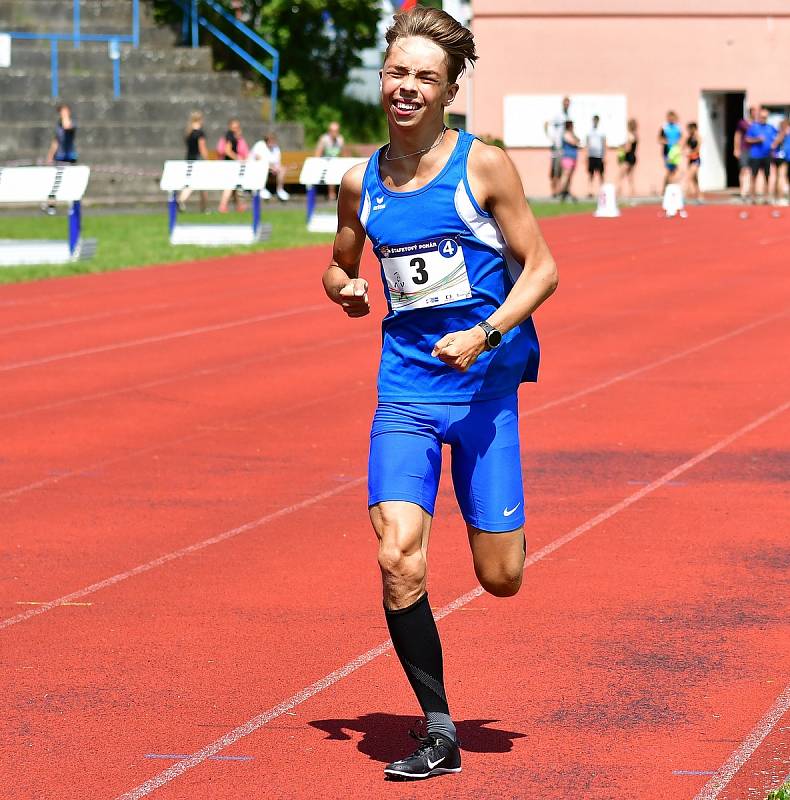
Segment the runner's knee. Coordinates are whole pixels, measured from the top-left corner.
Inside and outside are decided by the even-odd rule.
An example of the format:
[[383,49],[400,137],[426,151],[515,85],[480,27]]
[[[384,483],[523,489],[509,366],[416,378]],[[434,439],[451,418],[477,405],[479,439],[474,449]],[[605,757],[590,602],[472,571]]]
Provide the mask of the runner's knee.
[[481,585],[486,592],[498,597],[509,597],[517,594],[522,584],[524,559],[517,557],[491,563],[475,564],[475,571]]
[[378,514],[375,524],[379,540],[378,561],[386,584],[396,584],[401,586],[407,591],[415,591],[423,586],[425,578],[426,564],[422,546],[422,533],[420,528],[415,526],[414,521],[394,514],[389,514],[385,511]]

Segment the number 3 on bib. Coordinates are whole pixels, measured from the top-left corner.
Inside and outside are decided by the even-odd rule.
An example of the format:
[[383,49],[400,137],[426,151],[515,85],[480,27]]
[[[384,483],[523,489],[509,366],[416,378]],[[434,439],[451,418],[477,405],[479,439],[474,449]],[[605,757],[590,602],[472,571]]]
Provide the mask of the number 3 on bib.
[[471,297],[471,291],[462,248],[454,237],[444,237],[421,242],[398,245],[383,245],[375,249],[380,260],[386,279],[392,310],[398,311],[442,305]]

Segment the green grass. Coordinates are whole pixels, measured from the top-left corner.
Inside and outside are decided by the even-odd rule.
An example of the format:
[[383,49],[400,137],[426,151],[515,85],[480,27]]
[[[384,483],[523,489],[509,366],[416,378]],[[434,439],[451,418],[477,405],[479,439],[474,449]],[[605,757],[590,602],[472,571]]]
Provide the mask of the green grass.
[[782,786],[768,793],[765,800],[790,800],[790,779],[788,779]]
[[[312,245],[329,245],[334,237],[329,234],[311,234],[306,231],[304,210],[300,208],[264,208],[263,219],[274,227],[269,242],[247,246],[202,247],[196,246],[170,246],[168,238],[166,208],[156,212],[116,214],[91,213],[91,209],[84,210],[83,237],[98,239],[96,254],[93,258],[64,265],[25,266],[0,268],[0,283],[10,283],[59,276],[99,272],[150,265]],[[67,221],[64,209],[60,208],[56,217],[41,215],[0,217],[0,239],[67,239]],[[251,224],[250,212],[240,214],[232,212],[226,215],[187,213],[179,216],[180,220],[187,223]],[[555,216],[560,214],[590,212],[594,205],[587,203],[561,205],[554,203],[536,203],[531,206],[537,217]]]

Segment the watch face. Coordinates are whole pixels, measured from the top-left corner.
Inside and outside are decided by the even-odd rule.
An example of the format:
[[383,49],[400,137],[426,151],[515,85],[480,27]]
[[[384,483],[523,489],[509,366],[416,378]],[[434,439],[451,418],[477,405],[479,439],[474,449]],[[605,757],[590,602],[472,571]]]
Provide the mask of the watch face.
[[496,329],[492,329],[487,335],[487,340],[488,346],[492,349],[498,347],[501,343],[502,339],[502,335],[500,331]]

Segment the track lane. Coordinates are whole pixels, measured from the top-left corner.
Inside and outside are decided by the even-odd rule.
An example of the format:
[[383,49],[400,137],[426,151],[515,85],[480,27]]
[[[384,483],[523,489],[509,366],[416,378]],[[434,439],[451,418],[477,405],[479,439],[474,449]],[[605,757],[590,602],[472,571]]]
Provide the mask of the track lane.
[[[704,367],[712,363],[706,358],[712,354],[699,354],[693,363],[697,370],[688,369],[688,373],[673,371],[671,375],[641,376],[639,380],[607,391],[600,404],[593,403],[589,405],[587,400],[567,410],[568,414],[563,414],[562,421],[567,427],[567,438],[577,446],[558,451],[554,449],[555,443],[550,437],[552,421],[549,415],[545,418],[538,416],[530,420],[526,429],[531,436],[526,443],[527,459],[530,455],[530,447],[539,445],[541,435],[550,443],[545,449],[545,456],[535,455],[545,473],[539,475],[533,488],[530,493],[534,494],[533,503],[533,519],[537,526],[544,525],[544,531],[556,526],[558,509],[571,503],[578,503],[577,511],[583,511],[592,505],[602,502],[607,495],[618,487],[614,486],[601,487],[600,478],[595,474],[595,469],[590,469],[594,464],[589,459],[577,458],[585,452],[594,453],[602,452],[601,445],[607,442],[611,444],[611,437],[600,439],[595,436],[578,439],[585,436],[585,429],[596,429],[598,422],[606,417],[604,409],[613,405],[626,411],[619,415],[618,423],[621,429],[629,427],[630,415],[634,413],[634,408],[641,412],[646,406],[644,400],[646,395],[637,390],[636,383],[645,384],[644,389],[661,392],[661,384],[670,381],[678,381],[685,391],[690,391],[689,403],[704,396],[703,388],[706,382],[716,378],[721,387],[717,390],[724,399],[720,408],[714,405],[708,409],[712,416],[723,413],[724,406],[739,413],[747,411],[750,403],[766,398],[762,395],[756,396],[737,397],[732,394],[736,388],[751,386],[754,381],[749,380],[748,374],[742,373],[737,380],[733,380],[729,372],[725,372],[722,379],[722,372],[725,368],[732,369],[733,363],[738,363],[746,357],[755,360],[751,354],[749,341],[744,342],[744,352],[737,356],[735,362],[731,361],[726,363],[721,360],[717,361],[706,374]],[[122,691],[119,693],[106,695],[91,693],[96,686],[91,683],[92,675],[85,675],[85,683],[80,690],[69,695],[68,675],[78,674],[72,670],[68,673],[66,680],[58,684],[58,669],[62,669],[63,665],[53,665],[53,673],[49,679],[41,671],[31,682],[24,685],[29,697],[37,696],[36,687],[41,685],[62,686],[62,692],[54,694],[61,699],[50,702],[50,709],[61,708],[70,721],[76,721],[74,739],[70,741],[62,738],[62,734],[55,730],[51,735],[50,741],[57,744],[55,751],[73,755],[73,748],[83,735],[86,742],[92,741],[90,737],[95,738],[95,726],[96,714],[105,714],[116,718],[124,703],[129,703],[129,697],[148,697],[150,701],[150,712],[152,716],[156,713],[158,697],[147,689],[151,681],[156,682],[161,678],[161,686],[168,687],[174,696],[182,693],[182,698],[175,698],[178,702],[168,701],[168,708],[175,712],[177,708],[192,708],[199,713],[207,708],[199,693],[194,695],[194,686],[190,689],[187,684],[191,676],[196,681],[204,681],[203,686],[212,687],[218,683],[217,672],[210,673],[207,668],[205,672],[202,666],[198,667],[195,654],[200,652],[200,644],[212,646],[221,638],[227,638],[227,628],[222,628],[221,632],[212,625],[211,629],[215,634],[214,639],[206,639],[202,634],[198,637],[200,641],[191,641],[191,636],[195,633],[194,629],[186,631],[179,635],[176,641],[182,650],[183,661],[176,665],[171,662],[165,665],[157,672],[149,661],[136,664],[122,659],[126,668],[137,671],[139,682],[135,690],[126,694]],[[157,645],[149,649],[143,646],[143,650],[150,653],[155,653],[157,658],[167,659],[172,657],[172,639],[167,638],[168,627],[155,618],[167,606],[170,622],[169,629],[172,633],[174,620],[188,618],[183,611],[195,603],[205,599],[206,587],[203,583],[195,586],[195,575],[190,567],[195,567],[195,561],[184,564],[184,571],[178,569],[179,577],[175,578],[168,567],[168,581],[163,583],[161,577],[150,583],[146,582],[147,589],[143,590],[130,584],[124,588],[112,589],[113,596],[117,602],[111,607],[106,607],[101,613],[105,626],[112,629],[111,633],[102,635],[101,651],[107,658],[107,663],[118,663],[119,651],[131,655],[141,648],[141,641],[132,641],[142,630],[149,629],[146,635],[153,642],[161,634]],[[346,638],[353,638],[351,644],[355,644],[357,632],[348,624],[353,620],[360,620],[363,633],[369,630],[364,626],[368,620],[363,607],[359,614],[354,613],[357,609],[352,607],[344,620],[335,620],[336,609],[332,604],[333,598],[331,593],[335,587],[332,581],[332,569],[325,566],[322,572],[319,556],[327,552],[327,547],[335,545],[335,538],[340,532],[336,530],[322,530],[333,516],[327,508],[322,508],[318,514],[309,517],[310,521],[306,526],[297,528],[297,533],[319,539],[316,543],[319,551],[315,559],[304,559],[300,562],[305,573],[305,585],[311,592],[315,592],[317,586],[325,587],[325,592],[319,598],[322,607],[326,609],[322,614],[322,625],[310,635],[320,637],[323,631],[329,629],[342,629]],[[611,470],[612,481],[622,481],[626,476],[627,464],[623,463],[623,459],[627,460],[628,449],[641,447],[632,463],[632,467],[638,467],[643,474],[648,471],[647,467],[657,467],[666,459],[675,454],[672,447],[673,440],[665,434],[665,429],[669,428],[667,420],[672,420],[683,413],[683,407],[679,404],[675,406],[666,403],[663,395],[656,398],[658,407],[655,414],[651,411],[648,425],[644,427],[644,419],[637,417],[644,429],[639,437],[639,424],[635,426],[634,437],[623,437],[621,447],[625,448],[625,454],[615,453],[617,459],[602,460],[598,467]],[[276,546],[265,545],[250,560],[248,574],[243,580],[231,583],[235,589],[244,586],[244,593],[236,597],[228,597],[229,603],[221,617],[234,619],[234,609],[253,608],[257,597],[260,601],[261,574],[273,577],[277,574],[283,574],[289,565],[294,563],[293,553],[289,549],[287,536],[293,536],[294,526],[283,527],[283,537],[277,538]],[[443,528],[437,523],[437,541],[433,544],[435,564],[431,564],[435,579],[449,588],[453,588],[469,575],[468,566],[468,558],[464,552],[463,544],[457,535],[457,519],[445,514],[446,522]],[[254,665],[247,661],[228,669],[228,664],[232,665],[233,654],[243,652],[247,648],[255,648],[255,639],[247,637],[246,641],[234,637],[225,651],[226,659],[223,663],[224,670],[219,680],[224,686],[237,687],[244,685],[244,677]],[[237,785],[235,776],[241,774],[247,776],[245,786],[253,787],[257,778],[266,775],[266,770],[259,769],[264,755],[256,755],[257,763],[253,772],[235,773],[226,771],[224,765],[221,772],[203,773],[203,767],[194,771],[194,775],[205,775],[199,780],[206,781],[204,787],[211,786],[214,793],[219,786],[227,787],[219,791],[231,792],[226,796],[233,797],[233,785]],[[201,568],[199,572],[205,581],[206,577],[213,576],[210,582],[210,589],[216,596],[222,596],[224,587],[228,585],[229,576],[222,572],[223,560],[227,565],[227,556],[223,559],[217,550],[217,556],[209,556],[212,565],[210,569]],[[102,786],[109,785],[110,776],[105,774],[99,777],[97,773],[91,771],[94,767],[97,753],[88,746],[84,753],[81,751],[73,766],[66,767],[67,773],[70,769],[78,780],[87,773],[96,775]],[[355,751],[343,756],[344,762],[343,770],[345,775],[361,775],[373,776],[375,781],[379,780],[378,766],[374,765],[372,771],[370,764]],[[79,641],[73,652],[75,659],[81,658],[84,664],[85,653],[94,652],[99,645],[96,641],[95,631],[90,628],[83,629],[70,624],[68,636],[78,634]],[[311,664],[316,655],[323,657],[327,653],[320,653],[320,638],[312,639],[305,641],[297,641],[295,644],[298,649],[294,654],[294,660],[301,668],[306,664]],[[496,761],[489,755],[467,762],[478,769],[478,778],[485,774],[486,763],[492,766],[494,778],[498,773],[498,768],[512,771],[512,760]],[[342,516],[350,507],[362,512],[360,516],[364,516],[364,503],[361,492],[354,492],[352,497],[338,497],[335,516]],[[290,609],[295,601],[292,594],[279,592],[273,588],[274,596],[269,598],[272,602],[271,618]],[[112,732],[113,741],[107,745],[107,754],[115,754],[122,759],[123,746],[129,744],[128,729]],[[286,617],[281,626],[269,627],[263,625],[260,629],[265,639],[269,641],[282,641],[288,638],[288,621]],[[367,591],[375,592],[375,576],[370,576],[370,570],[365,570],[365,583],[361,586],[355,586],[353,591],[361,593],[363,603],[371,599]],[[232,708],[243,714],[244,706],[249,707],[250,699],[260,699],[236,695],[234,699],[235,704],[226,704],[217,710],[217,715],[222,715]],[[453,642],[453,652],[485,652],[470,647],[467,625],[462,628],[459,642]],[[53,641],[62,641],[63,628],[53,614],[51,621],[47,619],[45,630]],[[541,774],[543,780],[556,778],[558,781],[562,774],[570,777],[574,772],[568,762],[554,772],[544,770]],[[184,797],[190,791],[192,776],[183,778],[184,782],[172,787],[173,797]],[[381,696],[380,692],[385,691],[391,679],[386,676],[392,673],[385,672],[385,681],[378,684],[378,690],[369,694],[380,702]],[[186,725],[173,730],[182,733],[190,742],[201,739]],[[377,608],[372,603],[368,613],[371,625],[378,621],[379,626],[383,628]],[[279,783],[274,786],[269,786],[269,796],[276,796],[279,791],[286,792],[294,787]],[[133,720],[140,711],[140,707],[127,707],[127,724]],[[80,607],[59,609],[57,613],[79,614],[87,609]],[[564,478],[564,485],[556,488],[553,494],[549,491],[549,484],[555,483],[558,474]],[[665,451],[657,454],[645,449],[645,441],[651,448],[657,441]],[[351,693],[343,702],[348,707],[354,705],[360,695]],[[320,751],[331,761],[337,760],[333,743],[333,749]],[[448,791],[446,782],[440,786],[428,787],[423,790],[432,793],[439,790]],[[162,719],[161,740],[165,745],[166,722],[172,725],[172,720]],[[306,622],[297,622],[302,618],[296,612],[292,618],[296,621],[297,629],[305,630]],[[569,342],[567,351],[563,356],[571,352],[571,346],[584,346],[584,341],[581,336],[578,342]],[[275,736],[274,743],[281,741],[281,737],[288,735],[286,726]],[[448,511],[447,500],[448,487],[444,485],[443,492],[444,512]],[[356,547],[342,550],[344,554],[352,553],[351,560],[357,559]],[[113,673],[112,678],[120,684],[125,679],[125,674]],[[331,717],[333,712],[337,717],[337,699],[332,701],[333,707],[325,718]],[[677,431],[677,435],[681,442],[681,446],[688,446],[688,440],[682,440],[683,429],[681,425],[682,429]],[[128,618],[121,625],[122,631],[117,630],[119,614]],[[222,720],[217,716],[208,721],[208,725],[219,725]],[[144,613],[134,618],[134,609],[147,611],[151,617],[146,617]],[[223,439],[223,445],[232,450],[235,442]],[[457,576],[459,560],[461,564],[466,564],[466,574],[461,569],[461,575]],[[490,728],[500,727],[513,731],[515,726],[489,725]],[[315,469],[324,471],[330,468],[318,462]],[[391,731],[388,726],[384,726],[384,736],[391,737]],[[771,501],[771,496],[767,495],[760,499],[768,505]],[[38,711],[46,719],[46,703]],[[304,609],[308,611],[310,595],[305,592],[304,599],[308,602]],[[520,737],[510,740],[516,745],[523,744]],[[705,423],[711,422],[710,428],[717,428],[716,420],[711,419]],[[497,692],[492,696],[486,695],[490,701],[502,694]],[[321,756],[315,759],[316,764],[326,763]],[[675,393],[668,387],[665,391],[670,398]],[[260,691],[267,691],[271,686],[268,682],[264,688],[258,687]],[[477,709],[476,698],[472,698],[470,705]],[[376,782],[370,791],[383,788]],[[622,763],[621,767],[630,769],[631,763]],[[561,603],[563,595],[556,595],[556,602]],[[248,546],[246,542],[240,550],[248,552]],[[144,602],[145,609],[141,607],[141,597],[148,598]],[[46,734],[42,730],[38,732],[46,742]],[[116,763],[116,755],[108,755],[110,760]],[[386,787],[388,791],[406,791],[390,787]],[[639,347],[639,342],[633,340],[630,344],[635,347]],[[755,375],[758,371],[759,364],[753,364]],[[143,764],[147,767],[157,768],[157,764]],[[303,740],[300,739],[293,747],[301,746]],[[570,678],[573,665],[569,664],[568,669]],[[410,704],[405,706],[404,714],[411,708]],[[687,421],[690,426],[695,422],[693,418]],[[580,448],[579,443],[586,443],[586,448]],[[138,625],[133,626],[129,614]],[[119,642],[123,642],[123,650],[119,650]],[[613,469],[611,468],[621,463],[621,468]],[[361,784],[357,783],[354,788],[358,791]],[[166,796],[167,789],[163,789],[161,795]],[[205,728],[201,731],[204,735],[202,741],[205,741]],[[316,741],[323,741],[322,733]],[[88,613],[92,613],[93,607],[88,607]],[[228,694],[223,700],[228,700],[232,695]],[[190,453],[184,451],[182,459]],[[550,661],[545,668],[551,670]],[[444,547],[441,537],[446,537]],[[771,391],[769,387],[759,391]],[[233,548],[237,558],[239,552]],[[604,434],[607,432],[602,430],[598,433]],[[355,545],[360,546],[361,539]],[[168,597],[172,605],[168,606]],[[184,695],[186,687],[188,697]],[[360,691],[364,694],[365,690],[363,687]],[[218,783],[219,776],[224,777]],[[151,626],[161,633],[156,633]],[[316,736],[321,732],[315,730]],[[497,742],[501,739],[506,737],[498,737]],[[766,381],[770,374],[766,373]],[[481,733],[477,738],[480,742]],[[486,687],[480,687],[481,692]],[[369,544],[369,537],[365,539]],[[470,610],[470,614],[477,613]],[[561,749],[558,753],[565,753]],[[453,537],[450,545],[450,536]],[[613,767],[610,762],[609,769]],[[567,451],[567,456],[562,455]],[[682,508],[680,513],[685,513]],[[517,777],[513,772],[512,777]],[[323,779],[328,779],[324,774]],[[526,613],[534,613],[530,610]],[[540,507],[535,509],[536,504]],[[148,732],[154,734],[153,730]],[[38,629],[40,634],[42,629]]]
[[[131,674],[130,670],[139,670],[140,691],[144,691],[145,681],[150,679],[158,686],[158,678],[150,676],[151,662],[145,659],[133,668],[135,642],[128,642],[135,637],[134,631],[142,628],[144,619],[148,619],[146,626],[148,630],[147,638],[151,637],[150,644],[135,643],[138,651],[151,652],[152,648],[163,654],[174,620],[191,616],[188,608],[207,603],[214,615],[218,609],[209,598],[213,595],[223,598],[229,586],[234,586],[234,593],[222,602],[223,606],[230,602],[228,609],[259,608],[261,600],[268,601],[266,596],[261,597],[259,583],[256,577],[265,563],[266,577],[273,582],[272,587],[281,586],[281,577],[288,574],[294,563],[300,563],[300,576],[291,575],[290,582],[297,581],[297,586],[287,585],[267,596],[273,608],[281,608],[284,601],[290,610],[289,617],[279,622],[275,628],[268,628],[266,613],[256,619],[255,632],[260,634],[263,641],[280,641],[287,637],[290,624],[300,618],[298,598],[301,598],[302,614],[312,615],[311,609],[322,608],[321,617],[327,620],[334,618],[338,620],[335,625],[342,624],[337,616],[338,610],[342,611],[343,619],[350,620],[356,618],[356,605],[361,602],[368,605],[368,611],[362,610],[360,630],[364,633],[377,629],[384,630],[379,611],[369,600],[375,591],[375,576],[368,569],[364,584],[371,584],[351,606],[338,609],[334,601],[336,585],[330,578],[335,568],[327,563],[323,571],[318,567],[328,550],[320,544],[320,539],[336,536],[337,528],[333,525],[331,530],[316,532],[309,522],[303,527],[313,532],[311,537],[317,548],[309,564],[304,557],[295,561],[293,550],[300,543],[275,536],[274,548],[263,543],[259,546],[252,541],[244,543],[242,549],[248,551],[248,556],[239,560],[229,561],[226,555],[218,551],[207,555],[210,563],[206,564],[186,563],[176,569],[177,576],[168,569],[169,580],[164,584],[152,574],[149,579],[141,577],[142,584],[130,585],[113,590],[114,599],[110,607],[101,604],[97,609],[101,616],[112,619],[122,607],[127,610],[120,615],[125,622],[116,635],[120,637],[117,641],[127,643],[122,646],[126,673]],[[540,483],[546,481],[555,482],[558,474],[562,477],[565,491],[572,491],[574,499],[574,513],[578,512],[578,507],[586,508],[587,496],[590,503],[602,500],[600,476],[590,473],[587,462],[577,462],[576,471],[555,469],[553,477],[546,475]],[[434,551],[438,570],[434,569],[434,579],[442,582],[443,591],[453,590],[463,581],[468,581],[471,575],[468,565],[468,557],[463,559],[467,562],[466,574],[458,575],[457,558],[463,556],[463,543],[458,535],[457,522],[450,522],[449,515],[443,515],[444,523],[440,527],[444,532],[442,536],[451,536],[455,541],[455,559],[434,543]],[[162,667],[173,676],[163,685],[177,687],[180,694],[185,692],[190,669],[197,668],[199,656],[190,654],[191,637],[179,634],[177,639],[180,656],[184,660],[178,665],[173,663],[171,650],[168,663]],[[312,635],[323,636],[322,629],[306,636],[304,632],[299,642],[292,644],[294,662],[300,665],[297,675],[301,675],[305,665],[315,664],[316,655],[326,660],[332,654],[319,647]],[[178,736],[191,744],[200,731],[189,726],[173,728],[173,719],[161,719],[162,725],[159,744]],[[233,669],[228,670],[228,661],[233,657],[226,655],[225,659],[218,660],[225,665],[222,686],[229,687],[244,685],[246,672],[250,669],[250,664],[242,663],[235,668],[242,670],[233,678]],[[542,527],[545,532],[555,532],[557,523],[557,510],[548,506],[542,513],[532,509],[534,527]],[[276,677],[275,662],[268,657],[266,661],[266,668],[261,672],[262,665],[258,667],[258,673],[267,675],[267,690],[277,689],[283,684]],[[232,643],[231,652],[243,652],[254,646],[249,640],[249,631],[239,630]],[[626,412],[620,422],[622,429],[632,430],[634,421],[628,417],[641,418],[640,404],[626,405],[631,410]],[[155,609],[161,609],[169,596],[171,604],[175,598],[182,598],[169,608],[167,618],[160,621],[153,615],[149,620],[145,612],[147,608],[156,615]],[[357,540],[352,548],[344,547],[338,555],[341,562],[347,559],[359,562],[358,542]],[[83,655],[79,644],[83,639],[87,644],[91,629],[80,634],[80,626],[77,626],[74,656],[80,659]],[[233,578],[226,572],[229,565],[235,573],[238,566],[246,566],[249,575],[246,579]],[[605,486],[607,494],[622,492],[623,477],[615,475],[615,483]],[[571,424],[564,433],[569,445],[578,442],[579,433]],[[200,565],[200,572],[207,576],[214,576],[208,585],[204,579],[196,585],[194,581],[194,569]],[[202,637],[203,644],[198,644],[198,653],[203,649],[216,649],[216,639]],[[186,694],[198,691],[198,696],[191,701],[184,697],[186,704],[197,702],[196,708],[200,706],[199,689],[203,680],[196,680],[196,686]],[[146,734],[156,740],[155,725],[152,717],[146,726]],[[334,517],[342,516],[350,504],[338,498],[339,507]],[[293,671],[289,664],[276,666],[276,670],[283,670],[293,680]],[[675,437],[683,442],[688,434],[688,428],[676,430]],[[68,736],[73,740],[78,737],[79,723],[69,729]],[[361,496],[355,501],[352,496],[352,508],[362,509],[364,503]],[[601,397],[600,401],[603,408],[615,401],[610,397]],[[283,527],[283,535],[293,536],[293,524]],[[692,430],[700,423],[700,419],[690,419],[687,424]],[[90,735],[90,710],[85,726],[85,736]],[[58,625],[54,617],[46,623],[46,630]],[[333,514],[318,513],[317,519],[333,519]],[[347,633],[344,637],[344,646],[355,639]],[[594,592],[586,596],[589,602],[594,602],[596,596]],[[238,638],[239,634],[248,639],[246,647]],[[538,619],[542,619],[542,612],[540,608],[534,610]],[[665,457],[677,458],[673,448]],[[140,608],[140,597],[150,598]],[[372,615],[370,630],[366,625],[365,620]],[[744,409],[735,404],[737,413],[744,413]],[[445,506],[450,502],[445,492],[443,499]],[[69,609],[68,613],[81,613],[80,609]],[[56,739],[61,736],[53,730],[50,735]],[[108,657],[114,647],[108,642]],[[63,662],[56,668],[62,670],[67,662]],[[544,433],[542,437],[551,441],[551,436]],[[245,702],[246,694],[236,699]],[[229,638],[227,630],[223,635],[223,639]],[[302,580],[304,589],[297,588]],[[161,628],[159,635],[154,632],[156,628]],[[139,608],[139,612],[132,612],[133,608]],[[705,437],[700,430],[697,436]],[[205,679],[211,681],[210,676],[206,674]],[[260,697],[260,687],[255,694]],[[539,441],[532,446],[541,446]],[[439,601],[444,601],[440,592]],[[474,648],[471,652],[482,652]],[[273,622],[275,617],[267,617]],[[592,448],[598,445],[593,441]],[[570,412],[565,421],[572,416]],[[456,573],[455,577],[447,571]],[[255,558],[249,557],[254,552]],[[373,549],[370,545],[371,557]],[[362,495],[361,491],[354,493]]]

